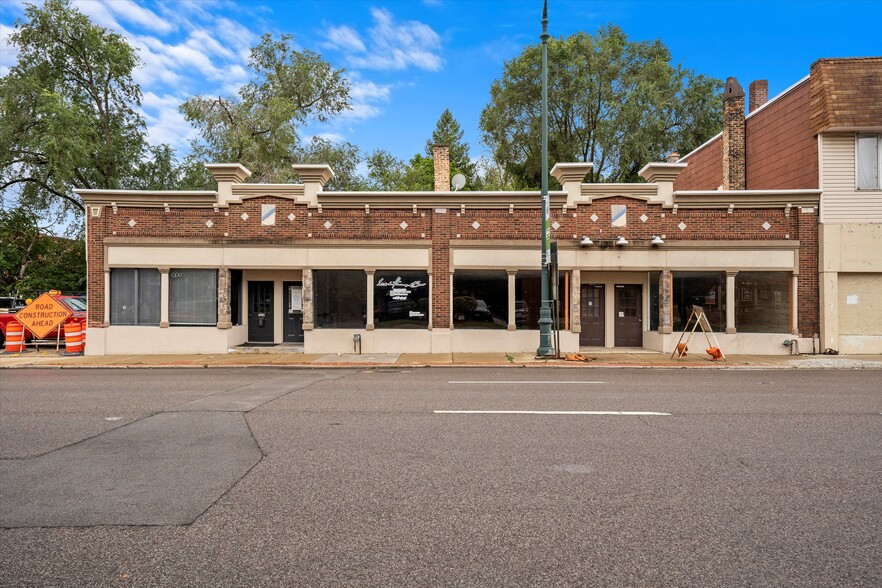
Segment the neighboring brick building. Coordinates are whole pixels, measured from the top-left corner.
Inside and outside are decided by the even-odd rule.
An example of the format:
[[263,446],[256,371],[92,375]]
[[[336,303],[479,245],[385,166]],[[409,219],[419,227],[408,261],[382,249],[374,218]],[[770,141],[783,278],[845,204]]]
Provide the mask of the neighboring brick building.
[[[723,132],[680,160],[689,164],[673,185],[680,197],[697,190],[738,189],[727,184],[726,170],[733,167],[744,172],[744,195],[757,191],[820,189],[818,264],[801,266],[798,277],[800,329],[813,323],[812,331],[820,334],[819,349],[833,349],[843,353],[882,353],[882,153],[882,57],[841,59],[823,59],[812,64],[810,74],[767,103],[767,85],[764,80],[751,83],[750,115],[728,118]],[[726,100],[730,113],[743,112],[743,107]],[[806,243],[801,249],[805,256],[817,245]],[[727,145],[744,145],[743,155]],[[741,88],[731,77],[726,88]],[[801,208],[803,216],[810,210]]]

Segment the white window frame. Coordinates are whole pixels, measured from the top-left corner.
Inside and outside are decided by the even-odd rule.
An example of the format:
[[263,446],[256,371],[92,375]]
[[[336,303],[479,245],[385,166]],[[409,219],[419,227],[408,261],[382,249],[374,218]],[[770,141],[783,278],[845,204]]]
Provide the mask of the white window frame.
[[[855,189],[859,191],[877,191],[882,190],[882,133],[855,133]],[[873,187],[861,187],[859,180],[860,175],[859,171],[860,161],[858,144],[861,137],[876,137],[876,148],[877,164],[876,173],[876,185]]]

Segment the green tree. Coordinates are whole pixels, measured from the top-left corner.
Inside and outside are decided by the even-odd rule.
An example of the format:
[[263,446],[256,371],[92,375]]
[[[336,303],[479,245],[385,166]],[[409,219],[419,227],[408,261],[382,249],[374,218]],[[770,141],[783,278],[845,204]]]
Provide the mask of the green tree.
[[472,189],[475,178],[476,167],[471,161],[469,144],[463,141],[463,132],[458,122],[453,116],[449,109],[445,109],[440,116],[431,137],[426,143],[425,154],[432,158],[434,144],[446,144],[449,148],[449,156],[451,168],[451,176],[457,173],[461,173],[466,177],[467,181],[465,189]]
[[50,227],[35,213],[22,206],[9,210],[0,210],[0,294],[17,296],[31,296],[53,289],[60,289],[64,292],[85,290],[86,274],[85,245],[83,239],[68,239],[47,234]]
[[300,142],[300,126],[311,120],[325,121],[349,108],[349,83],[342,75],[343,70],[336,70],[318,54],[309,50],[296,51],[293,36],[283,35],[276,41],[268,32],[251,51],[248,64],[253,74],[252,79],[239,90],[238,95],[229,97],[193,96],[181,105],[180,110],[200,134],[193,143],[191,156],[184,177],[192,183],[207,176],[192,167],[201,162],[239,162],[252,171],[252,181],[275,183],[290,182],[296,177],[290,165],[319,150],[326,149],[325,144],[304,146]]
[[8,41],[18,49],[18,62],[0,81],[0,192],[14,194],[18,201],[32,209],[58,209],[75,214],[74,228],[81,228],[83,204],[72,191],[72,187],[109,189],[129,187],[147,147],[144,137],[144,121],[136,109],[140,105],[141,93],[131,74],[139,62],[134,49],[120,36],[94,24],[65,0],[47,0],[41,7],[26,5],[24,18],[17,21]]
[[[548,45],[549,83],[549,162],[594,161],[594,168],[589,181],[636,181],[638,170],[647,162],[661,159],[670,151],[688,152],[718,132],[721,124],[720,81],[671,64],[670,50],[660,41],[630,41],[620,27],[609,25],[593,34],[577,33],[565,38],[550,40]],[[491,85],[491,98],[481,115],[482,140],[492,149],[494,157],[516,188],[537,188],[541,182],[541,45],[528,46],[521,55],[505,63],[502,76]]]

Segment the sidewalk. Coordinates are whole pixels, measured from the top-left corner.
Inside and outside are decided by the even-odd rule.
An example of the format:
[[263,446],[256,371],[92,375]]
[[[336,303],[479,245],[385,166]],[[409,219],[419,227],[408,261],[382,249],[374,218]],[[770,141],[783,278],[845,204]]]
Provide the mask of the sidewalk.
[[667,354],[650,352],[630,353],[585,353],[588,362],[581,362],[552,359],[539,359],[528,353],[510,353],[362,354],[242,353],[203,355],[130,355],[104,356],[61,356],[53,350],[45,351],[30,350],[21,354],[0,354],[0,368],[68,368],[255,367],[417,367],[425,366],[516,367],[552,366],[561,368],[598,367],[723,369],[730,368],[815,369],[819,368],[846,369],[882,369],[882,355],[829,356],[817,355],[787,356],[729,355],[726,360],[711,361],[707,355],[692,354],[679,360]]

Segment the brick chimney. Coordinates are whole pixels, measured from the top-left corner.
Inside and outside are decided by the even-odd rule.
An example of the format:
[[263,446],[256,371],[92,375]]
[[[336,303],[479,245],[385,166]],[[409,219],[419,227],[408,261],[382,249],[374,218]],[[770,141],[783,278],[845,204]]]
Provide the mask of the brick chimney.
[[434,191],[450,191],[450,173],[449,150],[449,146],[445,144],[433,144],[434,175]]
[[723,190],[744,190],[746,185],[745,122],[745,95],[743,89],[734,77],[729,77],[726,82],[723,99],[723,127],[722,136]]
[[765,104],[768,100],[768,80],[754,80],[749,86],[749,113],[751,113]]

